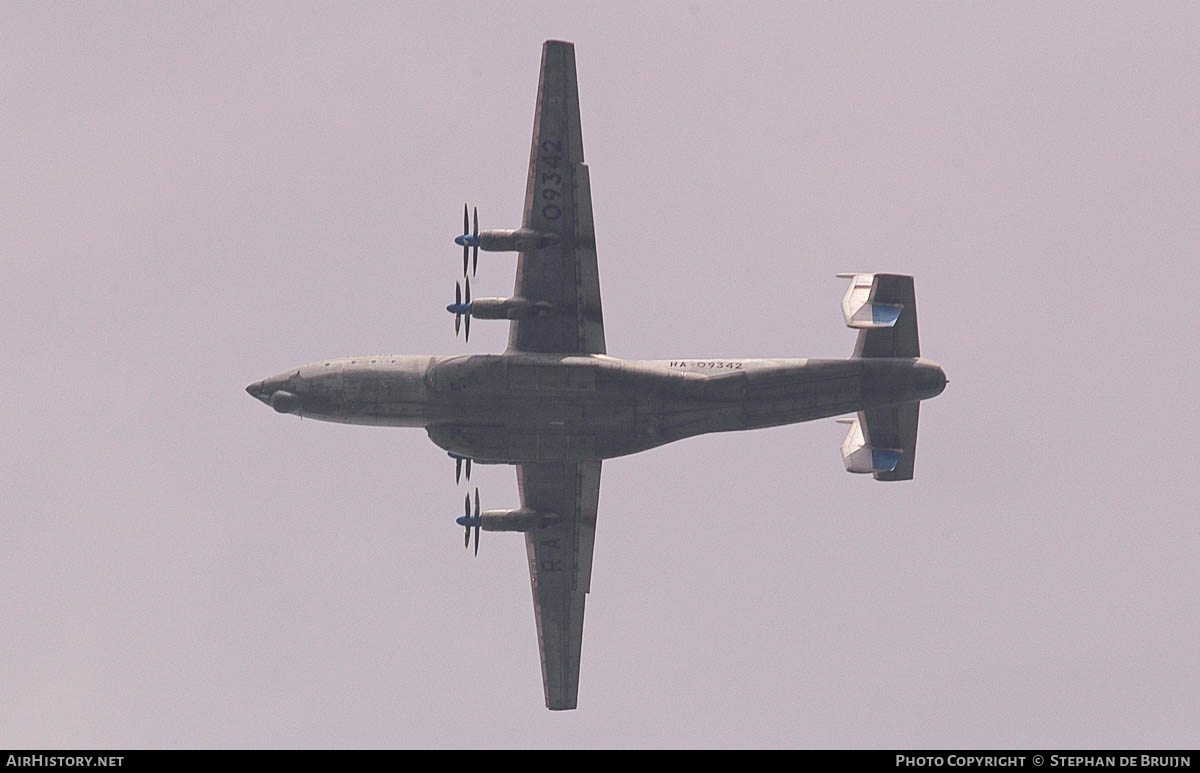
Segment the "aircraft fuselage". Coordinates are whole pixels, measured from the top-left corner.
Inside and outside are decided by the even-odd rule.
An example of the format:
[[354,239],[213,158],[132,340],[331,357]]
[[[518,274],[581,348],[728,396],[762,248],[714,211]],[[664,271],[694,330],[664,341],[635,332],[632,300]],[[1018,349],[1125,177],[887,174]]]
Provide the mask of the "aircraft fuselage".
[[937,364],[922,358],[860,358],[828,360],[794,358],[750,359],[623,360],[603,355],[552,355],[513,353],[442,357],[382,355],[319,361],[249,386],[247,392],[278,410],[320,420],[352,424],[425,428],[433,442],[448,451],[484,463],[508,463],[594,460],[623,456],[695,435],[784,425],[933,397],[945,388],[945,374]]

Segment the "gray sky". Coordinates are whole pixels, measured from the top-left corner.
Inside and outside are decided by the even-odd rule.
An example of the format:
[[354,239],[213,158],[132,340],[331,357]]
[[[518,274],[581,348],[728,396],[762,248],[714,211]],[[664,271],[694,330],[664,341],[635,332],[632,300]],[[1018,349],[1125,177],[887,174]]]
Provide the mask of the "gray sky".
[[[354,746],[1195,746],[1200,739],[1200,523],[1197,519],[1196,253],[1200,235],[1200,11],[1186,3],[882,4],[312,4],[8,3],[0,30],[0,264],[3,440],[0,444],[0,746]],[[529,584],[520,537],[488,533],[477,561],[461,548],[453,464],[418,430],[347,427],[275,415],[242,391],[246,383],[327,355],[500,351],[508,326],[479,322],[469,348],[453,337],[450,315],[462,201],[478,202],[484,227],[514,226],[520,219],[541,41],[553,37],[576,41],[585,149],[591,172],[608,348],[616,357],[848,356],[855,336],[840,320],[841,270],[915,274],[924,354],[944,365],[952,383],[922,411],[915,482],[887,485],[843,473],[834,421],[693,439],[605,464],[578,712],[544,710]],[[517,504],[514,471],[492,466],[476,474],[487,507]],[[476,293],[508,294],[516,259],[483,254]]]

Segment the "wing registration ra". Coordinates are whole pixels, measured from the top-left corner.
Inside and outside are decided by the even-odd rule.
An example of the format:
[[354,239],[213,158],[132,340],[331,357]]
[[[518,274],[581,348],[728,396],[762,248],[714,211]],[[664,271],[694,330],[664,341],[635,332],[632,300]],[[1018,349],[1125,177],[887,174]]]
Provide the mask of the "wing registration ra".
[[[280,413],[349,424],[420,428],[451,457],[457,486],[470,479],[473,464],[514,465],[521,502],[509,509],[483,509],[479,489],[464,491],[463,514],[456,519],[477,554],[481,532],[515,532],[523,536],[528,563],[545,701],[549,709],[574,709],[578,702],[585,605],[590,586],[603,460],[635,453],[701,434],[756,429],[842,416],[849,429],[840,450],[846,470],[890,482],[914,477],[919,402],[942,393],[947,380],[941,367],[920,355],[913,277],[901,274],[849,272],[841,306],[845,324],[858,332],[851,356],[838,360],[791,357],[627,360],[607,355],[589,177],[583,149],[574,45],[550,40],[543,45],[522,220],[518,227],[480,230],[478,210],[464,207],[462,233],[453,239],[461,247],[462,275],[448,310],[456,332],[469,342],[471,321],[508,321],[508,347],[501,353],[440,356],[384,355],[327,359],[296,367],[250,385],[246,391]],[[514,293],[508,297],[472,297],[470,277],[477,275],[480,253],[517,253]]]

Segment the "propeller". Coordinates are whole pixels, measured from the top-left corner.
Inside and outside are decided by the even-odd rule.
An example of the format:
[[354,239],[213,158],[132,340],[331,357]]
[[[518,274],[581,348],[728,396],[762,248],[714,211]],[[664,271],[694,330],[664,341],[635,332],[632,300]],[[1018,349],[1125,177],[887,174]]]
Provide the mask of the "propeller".
[[470,283],[469,278],[465,278],[465,300],[462,290],[462,285],[456,281],[455,302],[447,306],[447,311],[455,315],[455,332],[457,337],[463,317],[465,316],[465,340],[469,341],[470,320],[472,315]]
[[473,207],[472,254],[472,276],[476,275],[478,258],[479,242],[479,236],[478,213],[477,207]]
[[469,495],[464,495],[464,515],[456,520],[458,524],[464,526],[464,548],[469,547],[471,539],[471,530],[474,526],[475,555],[478,555],[480,527],[481,523],[479,490],[477,486],[475,490],[474,515],[471,511],[471,499]]
[[469,482],[470,479],[472,466],[472,462],[471,458],[458,455],[448,451],[448,455],[455,459],[456,465],[456,484],[460,483],[464,460],[466,469],[466,477]]
[[455,243],[463,246],[463,276],[467,276],[468,263],[472,266],[471,275],[476,274],[478,257],[479,241],[478,210],[474,207],[472,228],[472,219],[468,215],[468,206],[464,203],[464,210],[463,233],[454,239]]

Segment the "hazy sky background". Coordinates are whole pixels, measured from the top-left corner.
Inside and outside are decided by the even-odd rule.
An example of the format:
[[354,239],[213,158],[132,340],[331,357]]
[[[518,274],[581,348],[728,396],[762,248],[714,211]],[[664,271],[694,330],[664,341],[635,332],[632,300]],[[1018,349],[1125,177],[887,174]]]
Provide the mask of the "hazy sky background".
[[[595,746],[1194,747],[1200,739],[1200,603],[1196,263],[1200,238],[1200,13],[1194,3],[675,4],[6,3],[0,30],[0,335],[3,435],[0,456],[0,747]],[[608,349],[616,357],[848,356],[855,338],[839,315],[844,270],[915,274],[923,354],[943,364],[952,383],[922,410],[915,482],[886,485],[844,473],[838,447],[846,429],[832,421],[698,438],[605,463],[577,712],[544,710],[525,552],[519,535],[485,533],[478,560],[462,549],[452,462],[419,431],[341,426],[277,415],[242,392],[246,384],[307,361],[352,354],[496,352],[505,347],[508,325],[479,321],[469,347],[453,337],[450,315],[462,201],[478,202],[484,228],[520,223],[541,43],[552,37],[576,42],[585,150],[591,173]],[[474,288],[481,296],[510,294],[516,257],[484,253]],[[486,508],[517,505],[514,470],[487,466],[476,474]]]

